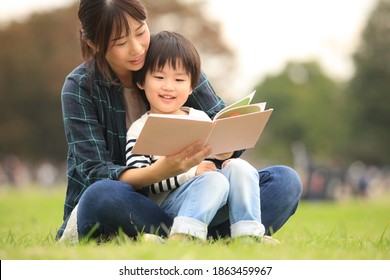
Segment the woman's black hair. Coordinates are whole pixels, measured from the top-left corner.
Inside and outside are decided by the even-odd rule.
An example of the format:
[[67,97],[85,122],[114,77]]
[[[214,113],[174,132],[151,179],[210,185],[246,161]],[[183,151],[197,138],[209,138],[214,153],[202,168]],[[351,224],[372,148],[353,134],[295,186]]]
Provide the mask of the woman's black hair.
[[[127,20],[127,15],[139,22],[146,22],[148,15],[145,7],[139,0],[80,0],[78,15],[81,24],[80,37],[82,56],[86,61],[95,62],[98,69],[106,79],[112,82],[110,67],[107,62],[105,57],[110,44],[110,40],[112,36],[116,37],[120,37],[125,27],[126,35],[130,34],[130,27]],[[94,49],[87,42],[92,42]],[[115,34],[111,33],[115,30]]]

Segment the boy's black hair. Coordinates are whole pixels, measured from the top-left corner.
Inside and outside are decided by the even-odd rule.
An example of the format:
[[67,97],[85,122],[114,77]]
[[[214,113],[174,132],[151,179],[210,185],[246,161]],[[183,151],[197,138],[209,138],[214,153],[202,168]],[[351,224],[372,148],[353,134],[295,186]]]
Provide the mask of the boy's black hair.
[[199,54],[194,45],[190,41],[182,35],[178,33],[166,31],[162,31],[158,33],[151,35],[151,38],[149,48],[147,52],[144,66],[138,71],[133,73],[133,84],[135,85],[139,84],[144,85],[146,74],[149,71],[161,70],[168,62],[175,70],[179,63],[190,76],[191,78],[191,88],[194,88],[198,83],[201,73],[201,63]]

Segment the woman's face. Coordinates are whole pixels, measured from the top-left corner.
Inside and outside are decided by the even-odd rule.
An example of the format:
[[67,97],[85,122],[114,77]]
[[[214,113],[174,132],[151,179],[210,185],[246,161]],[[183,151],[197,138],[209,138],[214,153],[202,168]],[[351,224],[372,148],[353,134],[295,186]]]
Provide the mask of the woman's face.
[[122,28],[123,32],[119,38],[114,38],[115,33],[114,31],[106,54],[106,60],[112,69],[120,79],[128,77],[130,73],[129,71],[138,71],[143,67],[150,40],[150,32],[146,22],[139,22],[128,16],[127,18],[130,29],[129,35],[126,35],[126,29]]

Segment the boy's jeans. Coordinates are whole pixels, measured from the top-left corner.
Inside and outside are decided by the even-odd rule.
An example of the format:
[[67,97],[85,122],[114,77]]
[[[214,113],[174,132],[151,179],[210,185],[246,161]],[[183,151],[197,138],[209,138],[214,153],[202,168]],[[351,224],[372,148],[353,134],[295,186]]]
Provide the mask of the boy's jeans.
[[201,239],[206,239],[207,235],[207,226],[211,223],[215,225],[221,224],[226,221],[230,221],[232,232],[232,237],[247,235],[259,236],[260,238],[264,233],[264,227],[261,223],[260,207],[259,176],[257,170],[247,162],[241,159],[231,159],[227,165],[218,172],[206,172],[194,178],[170,193],[160,206],[170,217],[174,219],[171,234],[179,233],[192,235]]

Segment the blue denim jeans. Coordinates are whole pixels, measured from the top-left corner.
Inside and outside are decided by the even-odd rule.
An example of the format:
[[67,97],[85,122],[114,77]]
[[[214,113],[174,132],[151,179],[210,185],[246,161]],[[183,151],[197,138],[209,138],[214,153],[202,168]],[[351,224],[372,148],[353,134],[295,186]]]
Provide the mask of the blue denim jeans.
[[[153,201],[138,192],[131,186],[123,182],[111,180],[103,180],[90,185],[79,200],[77,222],[79,237],[86,237],[92,229],[95,229],[92,236],[106,236],[117,234],[120,228],[127,236],[134,237],[140,232],[154,233],[163,236],[167,236],[174,220],[165,211]],[[280,229],[295,212],[298,206],[302,190],[302,183],[297,173],[291,168],[284,166],[272,166],[259,171],[259,186],[262,223],[265,227],[265,234],[270,235]],[[215,237],[231,236],[229,219],[223,221],[225,217],[229,216],[227,208],[221,208],[216,215],[216,219],[222,217],[221,220],[212,221],[208,228],[208,236]]]
[[207,228],[209,224],[218,225],[226,221],[230,222],[232,238],[245,235],[252,235],[261,237],[264,233],[264,227],[261,223],[260,206],[259,177],[257,170],[247,162],[241,159],[231,159],[227,165],[218,172],[206,172],[194,178],[170,193],[162,203],[161,208],[173,219],[173,224],[170,235],[178,233],[191,235],[205,240],[207,236]]

